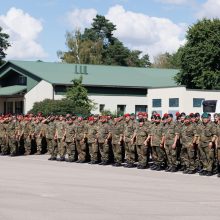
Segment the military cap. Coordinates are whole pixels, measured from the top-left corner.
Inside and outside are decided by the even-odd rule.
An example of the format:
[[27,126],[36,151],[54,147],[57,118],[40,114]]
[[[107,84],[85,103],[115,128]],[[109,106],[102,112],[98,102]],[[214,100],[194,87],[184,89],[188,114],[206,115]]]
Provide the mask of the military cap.
[[128,117],[132,116],[128,113],[124,114],[124,117]]
[[195,113],[195,117],[200,117],[200,113],[196,112],[198,113]]
[[192,119],[193,117],[194,119],[195,115],[194,113],[190,113],[189,115]]
[[209,114],[205,112],[204,112],[201,117],[204,118],[209,118]]
[[186,115],[185,118],[186,119],[190,119],[191,118],[190,115]]

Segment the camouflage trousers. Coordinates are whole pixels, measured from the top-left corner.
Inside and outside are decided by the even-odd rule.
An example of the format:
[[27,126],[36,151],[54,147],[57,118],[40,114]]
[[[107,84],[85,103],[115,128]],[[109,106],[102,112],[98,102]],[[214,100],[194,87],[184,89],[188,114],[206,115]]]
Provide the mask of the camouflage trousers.
[[1,141],[1,153],[4,155],[10,154],[9,153],[8,138],[4,137],[2,137],[0,141]]
[[46,141],[47,141],[47,145],[48,151],[51,156],[51,158],[56,158],[58,153],[58,150],[57,141],[56,141],[53,139],[47,138]]
[[92,143],[88,143],[90,157],[92,162],[99,162],[99,150],[98,143],[96,142]]
[[84,162],[86,161],[87,157],[87,146],[85,142],[80,140],[76,140],[76,147],[78,155],[78,160]]
[[23,137],[24,147],[25,151],[25,155],[30,155],[32,151],[32,149],[31,138],[29,137]]
[[110,147],[109,143],[99,143],[98,146],[99,146],[99,150],[101,155],[101,161],[104,162],[109,162],[109,159]]
[[57,138],[58,153],[58,154],[60,157],[61,158],[65,157],[66,153],[66,147],[62,138]]
[[114,162],[117,163],[121,163],[123,162],[124,148],[124,144],[122,143],[114,143],[113,142],[112,147],[114,158]]
[[131,144],[130,142],[125,142],[125,152],[126,162],[130,164],[132,164],[136,162],[136,155],[137,151],[136,146],[135,144]]
[[42,138],[40,137],[36,137],[35,140],[37,151],[38,154],[41,154],[42,152]]
[[197,168],[196,163],[196,150],[195,146],[192,145],[192,143],[182,143],[182,147],[181,160],[186,168],[186,169],[194,171]]
[[203,170],[205,170],[211,172],[213,171],[213,167],[215,159],[215,150],[212,146],[212,148],[208,146],[208,143],[201,143],[198,145],[198,149],[200,153],[201,163],[202,161]]
[[76,160],[76,145],[74,141],[70,142],[64,142],[64,145],[66,149],[66,154],[68,155],[68,159],[74,161]]
[[171,143],[168,144],[167,142],[164,147],[165,149],[167,161],[167,165],[171,167],[177,167],[179,163],[177,159],[177,151],[178,146],[177,145],[175,149],[173,148]]
[[147,166],[149,162],[149,150],[148,146],[142,145],[138,145],[136,146],[138,157],[138,164],[142,166]]
[[152,149],[156,150],[155,151],[155,160],[154,162],[156,165],[163,166],[166,164],[166,156],[165,149],[163,147],[157,146],[152,146]]
[[17,139],[13,137],[9,137],[8,139],[8,143],[10,154],[11,155],[17,155],[18,153],[18,143]]

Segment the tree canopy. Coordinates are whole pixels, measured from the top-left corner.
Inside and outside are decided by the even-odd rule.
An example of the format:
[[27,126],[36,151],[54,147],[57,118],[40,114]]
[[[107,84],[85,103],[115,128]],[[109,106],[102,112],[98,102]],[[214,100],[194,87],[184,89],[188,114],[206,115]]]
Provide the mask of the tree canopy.
[[91,24],[91,28],[87,28],[81,33],[78,29],[74,32],[66,32],[66,45],[69,51],[58,51],[58,56],[63,62],[72,63],[96,64],[115,65],[127,66],[146,67],[150,66],[149,55],[142,55],[142,51],[136,50],[131,50],[125,46],[118,38],[114,37],[114,32],[116,29],[116,25],[115,25],[103,16],[98,15],[93,19],[93,23]]
[[188,29],[186,36],[187,41],[185,45],[178,50],[178,52],[180,59],[180,71],[175,78],[178,84],[184,85],[188,88],[211,89],[220,89],[220,19],[204,19],[199,21]]
[[10,43],[8,42],[9,36],[8,34],[2,32],[2,28],[0,26],[0,65],[4,64],[3,63],[3,60],[6,56],[5,50],[10,46]]

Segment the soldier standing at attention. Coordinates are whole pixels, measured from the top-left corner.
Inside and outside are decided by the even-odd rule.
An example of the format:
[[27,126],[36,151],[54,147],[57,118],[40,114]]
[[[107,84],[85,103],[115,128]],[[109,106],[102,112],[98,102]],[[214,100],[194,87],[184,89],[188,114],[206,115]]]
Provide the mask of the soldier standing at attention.
[[207,113],[203,113],[202,116],[202,121],[201,125],[197,127],[197,132],[199,136],[198,144],[198,148],[200,153],[201,158],[203,167],[203,171],[199,174],[202,175],[211,176],[213,173],[213,168],[215,156],[215,142],[217,138],[217,133],[216,126],[210,121],[209,116]]
[[220,177],[220,114],[218,113],[217,115],[217,112],[214,116],[214,120],[216,128],[217,133],[217,137],[215,143],[215,165],[214,169],[216,175],[217,173],[217,177]]
[[182,172],[185,174],[192,174],[196,173],[196,142],[198,138],[198,135],[197,135],[195,123],[192,122],[190,116],[186,116],[184,121],[184,125],[182,127],[180,131],[180,136],[182,145],[185,150],[186,148],[186,150],[185,154],[182,154],[183,165],[185,168],[186,169]]
[[124,125],[123,116],[119,116],[119,117],[114,118],[114,121],[112,125],[111,124],[112,141],[112,145],[114,157],[114,162],[113,166],[117,167],[122,166],[124,149],[124,143],[123,139],[124,131]]
[[75,125],[73,120],[70,116],[66,118],[66,121],[64,129],[64,144],[67,152],[68,158],[65,159],[67,163],[68,162],[75,162],[76,160],[76,148],[75,133],[76,135],[75,129],[76,131]]
[[2,153],[2,149],[4,144],[4,135],[5,131],[4,133],[4,127],[3,122],[4,120],[2,115],[0,118],[0,153]]
[[138,121],[135,132],[135,142],[137,150],[138,158],[138,164],[137,168],[140,169],[144,169],[148,168],[149,158],[149,148],[148,148],[150,144],[149,141],[150,140],[149,131],[150,125],[149,127],[149,122],[144,119],[142,112],[138,113]]
[[3,124],[3,143],[1,149],[1,153],[2,151],[1,155],[8,155],[9,153],[8,138],[7,132],[7,128],[9,124],[9,120],[8,116],[5,116],[2,122]]
[[161,118],[159,114],[157,114],[153,117],[155,117],[155,122],[150,131],[150,136],[151,146],[155,149],[156,153],[156,161],[155,159],[154,164],[151,168],[152,170],[156,170],[159,171],[165,169],[166,165],[166,156],[164,146],[163,126],[161,124]]
[[124,166],[124,167],[129,168],[131,168],[135,167],[135,157],[136,153],[135,138],[135,132],[136,128],[135,123],[131,118],[131,115],[129,114],[125,114],[124,117],[125,117],[124,130],[124,137],[125,151],[126,163]]
[[42,136],[43,138],[42,131],[42,123],[40,121],[39,117],[36,117],[33,124],[33,128],[32,139],[33,139],[35,143],[37,148],[37,153],[36,151],[35,155],[40,155],[42,152]]
[[47,145],[48,153],[50,154],[50,158],[47,160],[56,160],[58,151],[57,140],[55,136],[56,130],[55,116],[52,116],[48,117],[42,121],[45,132],[45,134]]
[[89,148],[90,160],[89,164],[98,164],[100,161],[99,154],[99,150],[97,136],[96,137],[98,130],[98,120],[99,116],[97,115],[93,115],[95,116],[90,116],[88,120],[87,129],[86,127],[87,133],[86,132],[87,143]]
[[165,150],[167,158],[167,165],[168,165],[166,169],[167,172],[177,172],[178,163],[177,158],[177,142],[179,138],[179,132],[177,127],[173,120],[173,115],[171,114],[165,114],[164,116],[166,120],[166,123],[164,129],[165,145]]
[[77,159],[76,163],[85,163],[87,159],[87,153],[86,148],[87,150],[86,129],[86,125],[84,121],[82,116],[78,116],[77,120],[75,124],[75,130],[76,134],[75,135],[76,147],[78,155],[78,161]]
[[99,149],[101,156],[101,163],[98,164],[101,165],[108,165],[110,161],[108,160],[110,159],[109,156],[110,148],[109,144],[112,136],[111,135],[110,124],[109,126],[107,116],[101,116],[99,122],[98,130],[96,135],[97,137],[99,148]]
[[9,117],[9,121],[6,132],[7,132],[7,136],[10,154],[10,156],[14,156],[18,155],[18,140],[17,136],[18,132],[18,124],[17,120],[15,116],[11,116],[13,117]]
[[57,158],[57,161],[65,161],[65,155],[66,153],[65,146],[63,146],[64,138],[64,130],[65,118],[61,115],[60,115],[58,120],[56,120],[56,127],[55,138],[57,141],[58,148],[58,152],[59,158]]

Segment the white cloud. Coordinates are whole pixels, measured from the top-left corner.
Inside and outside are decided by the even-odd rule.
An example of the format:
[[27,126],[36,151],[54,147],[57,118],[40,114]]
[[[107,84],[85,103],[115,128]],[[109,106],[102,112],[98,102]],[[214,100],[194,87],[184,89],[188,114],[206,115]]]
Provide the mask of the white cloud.
[[126,11],[121,5],[117,5],[110,8],[106,16],[106,17],[116,25],[117,25],[117,29],[114,34],[127,46],[132,49],[138,49],[150,55],[151,59],[160,53],[169,52],[175,52],[184,42],[185,26],[182,24],[175,24],[170,20],[165,18],[151,17],[141,13],[137,13],[130,11]]
[[32,58],[38,59],[46,57],[47,55],[41,45],[37,41],[39,35],[43,29],[41,22],[23,11],[23,10],[12,7],[9,10],[6,15],[0,15],[0,26],[2,26],[4,32],[8,33],[10,37],[9,42],[10,40],[11,46],[6,52],[7,54],[7,59],[34,59]]
[[[109,9],[105,17],[115,24],[118,27],[114,34],[130,49],[137,49],[149,54],[151,59],[155,56],[161,53],[168,52],[174,52],[178,49],[180,45],[184,43],[184,36],[186,27],[182,24],[175,24],[170,20],[165,18],[151,17],[141,13],[136,13],[131,11],[127,11],[120,5],[115,5]],[[94,17],[96,16],[97,12],[95,9],[76,9],[68,13],[68,20],[72,28],[78,28],[82,29],[90,26]]]
[[198,14],[197,12],[197,17],[200,18],[205,18],[203,17],[210,18],[220,18],[220,0],[208,0],[203,4],[201,5]]
[[155,1],[160,2],[166,4],[181,5],[189,3],[189,2],[193,0],[157,0]]
[[84,29],[85,27],[89,27],[91,25],[93,18],[95,18],[97,11],[94,9],[74,9],[73,11],[69,12],[68,12],[67,16],[67,20],[70,25],[73,29]]

